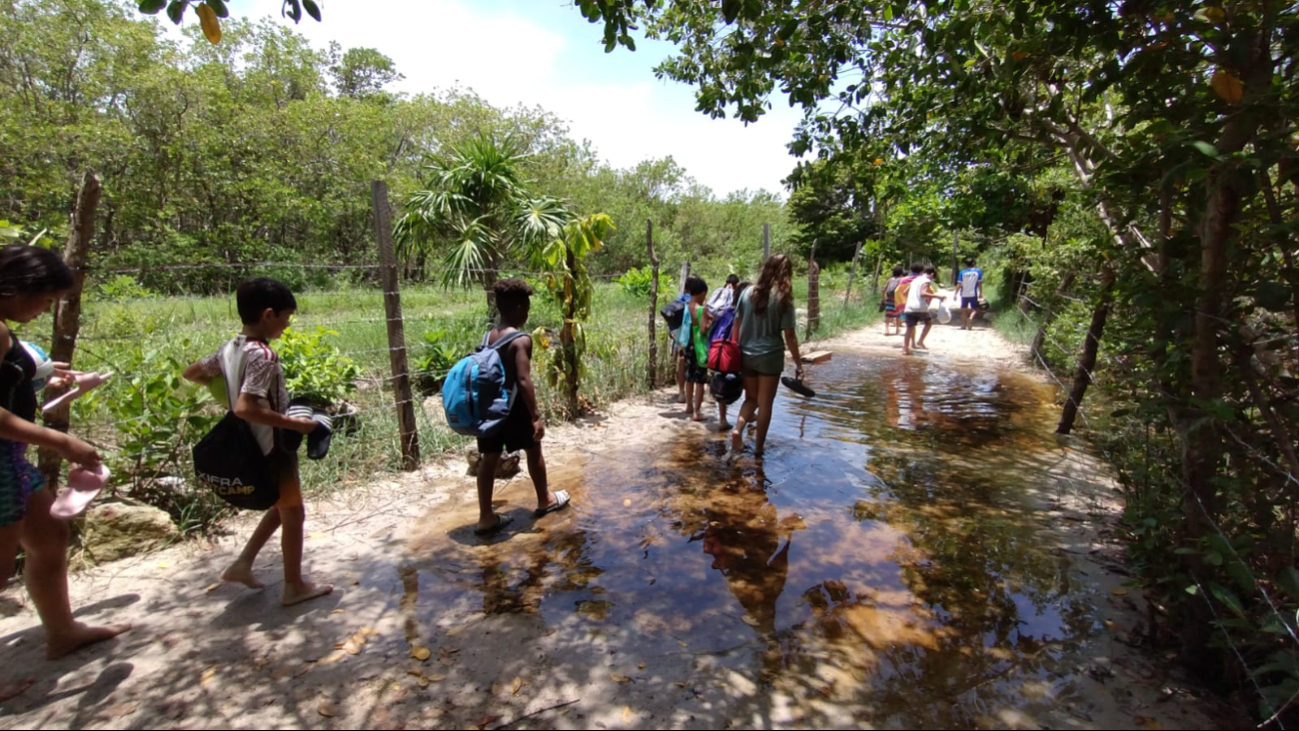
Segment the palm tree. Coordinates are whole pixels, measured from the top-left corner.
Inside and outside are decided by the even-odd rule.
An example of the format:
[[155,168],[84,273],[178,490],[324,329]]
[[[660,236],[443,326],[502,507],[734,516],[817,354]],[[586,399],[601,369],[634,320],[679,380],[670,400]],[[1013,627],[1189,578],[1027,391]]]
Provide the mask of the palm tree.
[[426,170],[425,189],[412,193],[395,228],[400,255],[407,260],[440,254],[444,259],[443,283],[464,286],[476,281],[485,288],[491,317],[496,311],[492,287],[507,256],[520,246],[528,251],[562,236],[563,228],[574,218],[557,199],[532,196],[519,170],[527,155],[512,136],[499,140],[483,133],[433,160]]

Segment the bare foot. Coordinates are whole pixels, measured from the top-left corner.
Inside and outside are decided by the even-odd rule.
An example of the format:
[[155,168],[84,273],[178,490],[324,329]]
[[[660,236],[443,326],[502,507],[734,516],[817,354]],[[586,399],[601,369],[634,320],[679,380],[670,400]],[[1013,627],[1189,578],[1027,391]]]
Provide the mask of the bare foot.
[[718,431],[723,432],[733,429],[733,425],[729,423],[724,422],[719,424]]
[[334,587],[328,584],[318,585],[304,582],[298,585],[285,585],[281,602],[282,606],[291,606],[330,594]]
[[733,430],[730,438],[731,446],[731,451],[735,453],[739,453],[743,451],[743,441],[742,436],[738,430]]
[[678,393],[677,398],[677,403],[686,403],[686,398],[684,394],[682,393]]
[[80,623],[73,623],[70,629],[64,632],[56,633],[50,632],[47,637],[47,658],[51,660],[58,659],[70,654],[83,647],[108,640],[131,629],[130,623],[109,625],[101,627],[89,627]]
[[706,417],[701,414],[697,412],[693,414],[693,421],[697,422],[704,421]]
[[0,686],[0,703],[6,702],[22,694],[36,682],[31,678],[25,678],[6,683]]
[[257,580],[254,575],[251,566],[237,561],[224,571],[221,576],[221,580],[226,582],[242,584],[251,589],[259,589],[264,588],[265,584]]

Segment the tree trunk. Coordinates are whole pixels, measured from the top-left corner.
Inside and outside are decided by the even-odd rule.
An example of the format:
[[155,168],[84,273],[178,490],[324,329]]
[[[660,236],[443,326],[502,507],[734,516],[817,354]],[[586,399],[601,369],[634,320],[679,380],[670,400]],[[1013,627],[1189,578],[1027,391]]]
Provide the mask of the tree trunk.
[[[566,392],[569,419],[576,418],[580,413],[578,396],[579,384],[579,361],[576,342],[577,336],[576,310],[578,298],[575,294],[566,301],[564,316],[564,323],[561,329],[562,356],[565,360]],[[577,267],[576,257],[569,249],[566,260],[569,273],[575,272]]]
[[[96,211],[102,194],[101,181],[93,171],[87,171],[84,176],[74,205],[64,259],[74,275],[74,286],[59,302],[54,318],[53,337],[50,355],[52,361],[73,364],[82,306],[82,297],[89,247],[94,235]],[[45,488],[57,494],[62,457],[52,449],[41,447],[38,453],[38,466],[45,480]],[[43,420],[47,428],[66,433],[70,424],[70,404],[65,404],[44,415]],[[60,393],[47,392],[46,396],[55,397]]]
[[1116,278],[1114,268],[1107,263],[1104,267],[1102,273],[1100,301],[1093,311],[1091,321],[1070,393],[1062,411],[1062,415],[1056,433],[1069,435],[1088,388],[1092,382],[1092,375],[1095,371],[1100,341],[1103,335],[1112,301],[1113,289]]

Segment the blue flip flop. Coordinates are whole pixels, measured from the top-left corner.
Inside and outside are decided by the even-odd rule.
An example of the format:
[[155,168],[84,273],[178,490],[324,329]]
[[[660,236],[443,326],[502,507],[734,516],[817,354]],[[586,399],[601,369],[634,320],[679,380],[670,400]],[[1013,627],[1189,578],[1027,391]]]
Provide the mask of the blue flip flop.
[[567,491],[563,490],[555,491],[556,500],[555,504],[543,509],[540,509],[534,512],[534,518],[540,518],[546,515],[563,509],[567,507],[571,501],[571,496]]

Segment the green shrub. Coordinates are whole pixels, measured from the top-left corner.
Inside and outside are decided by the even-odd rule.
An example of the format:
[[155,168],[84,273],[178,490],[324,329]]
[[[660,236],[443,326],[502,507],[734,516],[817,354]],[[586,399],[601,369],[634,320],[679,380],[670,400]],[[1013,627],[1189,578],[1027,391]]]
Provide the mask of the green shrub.
[[[654,279],[651,267],[647,266],[639,269],[633,268],[628,270],[622,276],[614,278],[614,281],[621,285],[623,291],[633,296],[640,298],[648,297],[651,291],[652,285]],[[659,275],[660,293],[664,292],[664,281],[661,271]]]
[[360,368],[351,358],[342,355],[338,347],[326,342],[327,336],[338,336],[337,332],[318,326],[314,332],[287,329],[276,347],[285,376],[287,390],[293,398],[308,398],[319,407],[324,408],[337,405],[357,387],[355,381],[361,376]]
[[135,277],[125,274],[119,274],[110,280],[100,283],[96,289],[99,297],[105,300],[116,301],[147,298],[156,295],[151,290],[139,283]]

